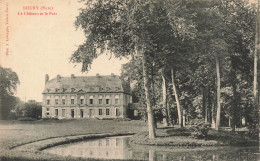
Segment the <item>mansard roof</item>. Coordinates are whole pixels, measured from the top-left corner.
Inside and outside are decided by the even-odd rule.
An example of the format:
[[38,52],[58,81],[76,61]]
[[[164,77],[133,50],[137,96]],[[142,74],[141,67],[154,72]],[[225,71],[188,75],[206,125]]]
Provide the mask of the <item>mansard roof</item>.
[[101,76],[97,74],[97,76],[77,76],[71,75],[71,77],[62,77],[59,75],[55,78],[51,80],[46,80],[45,87],[43,94],[52,93],[76,93],[97,92],[125,92],[122,86],[122,84],[121,80],[118,76],[111,74],[113,75],[105,76]]

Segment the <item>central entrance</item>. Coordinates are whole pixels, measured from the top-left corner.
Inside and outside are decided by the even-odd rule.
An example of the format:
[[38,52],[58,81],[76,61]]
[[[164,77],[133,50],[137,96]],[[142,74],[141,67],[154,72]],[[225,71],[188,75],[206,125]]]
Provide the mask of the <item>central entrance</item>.
[[89,109],[89,117],[92,117],[93,115],[93,109]]

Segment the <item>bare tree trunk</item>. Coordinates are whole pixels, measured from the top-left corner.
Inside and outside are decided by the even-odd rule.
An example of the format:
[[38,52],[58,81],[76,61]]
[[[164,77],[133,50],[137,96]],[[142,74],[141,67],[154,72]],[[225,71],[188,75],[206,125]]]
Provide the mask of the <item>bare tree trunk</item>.
[[218,130],[219,130],[220,124],[221,107],[220,100],[220,73],[219,64],[219,60],[217,56],[216,57],[216,65],[217,81],[217,112],[216,121],[216,125],[215,129]]
[[204,120],[206,124],[208,121],[208,112],[206,102],[207,99],[206,94],[206,87],[203,86],[202,90],[203,88],[203,107],[204,113],[203,111],[204,115]]
[[[154,81],[154,65],[153,63],[151,70],[151,78],[152,92],[153,96],[152,94],[152,106],[153,108],[156,104],[155,94]],[[156,130],[157,128],[157,120],[155,116],[154,118],[154,122]]]
[[213,101],[212,104],[212,110],[211,108],[212,112],[211,111],[212,114],[211,119],[212,117],[211,126],[213,128],[217,127],[216,126],[214,115],[215,110],[213,109],[215,109],[215,105]]
[[239,112],[238,114],[239,109],[238,98],[239,97],[237,91],[237,83],[236,72],[234,68],[235,64],[234,66],[234,59],[231,55],[231,71],[230,75],[231,79],[231,85],[233,93],[233,95],[231,107],[231,115],[230,117],[232,118],[229,118],[231,122],[230,121],[231,125],[230,123],[232,130],[233,131],[235,131],[236,126],[239,124]]
[[260,22],[259,18],[260,20],[259,12],[260,4],[259,0],[258,0],[258,4],[256,20],[256,27],[255,44],[254,61],[254,75],[253,86],[253,90],[254,104],[257,105],[258,101],[258,82],[257,77],[258,69],[257,64],[258,66],[258,52],[260,45],[259,38],[260,34],[259,33],[260,31],[259,26],[260,24],[259,20]]
[[178,116],[179,124],[182,128],[183,126],[182,115],[182,111],[179,100],[177,93],[177,90],[175,84],[174,77],[173,66],[171,69],[172,82],[173,90],[173,94],[174,94],[177,106]]
[[163,97],[162,102],[163,110],[162,108],[163,118],[163,124],[164,126],[168,126],[169,125],[168,122],[168,116],[167,101],[167,95],[166,86],[166,82],[165,77],[163,69],[161,72],[162,80],[162,95]]
[[147,62],[147,58],[145,53],[143,51],[142,54],[142,58],[143,72],[144,86],[146,98],[147,110],[148,122],[149,138],[150,139],[154,139],[156,136],[155,131],[155,127],[153,111],[151,104],[150,88],[148,76]]
[[208,105],[207,109],[208,107],[208,113],[207,111],[208,115],[208,122],[211,123],[212,123],[212,112],[211,107],[212,103],[211,96],[210,86],[209,85],[207,89],[208,95],[207,97],[208,101]]
[[183,110],[183,119],[182,124],[184,128],[186,125],[186,112],[187,111]]

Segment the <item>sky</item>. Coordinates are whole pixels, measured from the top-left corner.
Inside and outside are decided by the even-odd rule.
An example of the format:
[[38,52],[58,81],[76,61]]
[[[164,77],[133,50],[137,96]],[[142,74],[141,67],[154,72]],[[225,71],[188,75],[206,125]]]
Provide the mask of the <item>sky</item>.
[[[44,88],[45,74],[49,74],[50,79],[55,78],[58,74],[62,76],[69,76],[73,74],[77,76],[87,76],[96,75],[97,72],[101,75],[109,75],[113,73],[119,76],[121,65],[129,61],[126,59],[121,60],[113,58],[109,60],[109,55],[102,55],[93,62],[91,69],[88,73],[81,73],[81,63],[74,67],[76,65],[68,62],[71,55],[77,48],[77,46],[83,43],[85,38],[83,32],[75,29],[74,22],[79,12],[79,8],[83,7],[83,3],[76,2],[79,0],[0,0],[0,65],[6,68],[10,68],[17,73],[20,81],[15,95],[19,97],[22,101],[27,101],[32,99],[41,102],[42,100],[42,92]],[[43,13],[43,15],[23,15],[29,12],[34,13]],[[249,0],[254,2],[257,0]]]
[[[77,48],[77,46],[83,43],[85,38],[83,32],[80,30],[76,30],[73,24],[79,12],[79,9],[84,5],[74,0],[14,0],[10,1],[6,0],[1,0],[1,15],[0,19],[1,28],[0,39],[0,65],[6,68],[10,68],[17,73],[20,81],[15,95],[19,97],[22,101],[35,100],[41,102],[42,100],[42,94],[45,84],[45,74],[49,75],[50,79],[55,78],[58,74],[62,76],[69,76],[73,74],[76,76],[87,76],[96,75],[97,72],[101,75],[109,75],[112,73],[120,75],[121,64],[125,63],[129,60],[125,59],[120,60],[112,57],[109,61],[109,55],[104,54],[97,58],[92,64],[91,69],[88,73],[81,73],[81,63],[74,67],[76,64],[69,63],[69,59],[71,55]],[[23,15],[29,12],[34,13],[48,13],[48,15]]]

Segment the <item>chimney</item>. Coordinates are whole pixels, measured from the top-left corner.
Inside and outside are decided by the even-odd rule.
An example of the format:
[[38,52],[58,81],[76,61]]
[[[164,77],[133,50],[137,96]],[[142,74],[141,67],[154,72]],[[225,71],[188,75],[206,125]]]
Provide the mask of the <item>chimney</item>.
[[49,80],[49,75],[47,73],[45,76],[45,85]]
[[98,78],[101,76],[97,73],[96,76]]
[[75,78],[75,75],[73,74],[71,74],[71,78]]
[[115,77],[114,73],[111,73],[111,76],[114,77]]
[[57,81],[60,82],[61,76],[59,75],[57,75]]

